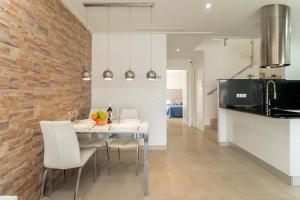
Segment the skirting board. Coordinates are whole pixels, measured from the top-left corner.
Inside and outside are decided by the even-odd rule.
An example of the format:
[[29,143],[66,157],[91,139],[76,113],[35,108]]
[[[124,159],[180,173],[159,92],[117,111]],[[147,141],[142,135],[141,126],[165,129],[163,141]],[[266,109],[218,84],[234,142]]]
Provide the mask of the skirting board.
[[244,155],[248,157],[256,163],[272,174],[277,177],[284,182],[292,186],[300,186],[300,178],[299,176],[295,176],[293,177],[286,174],[275,168],[269,164],[253,155],[243,149],[232,143],[229,143],[229,146],[234,149],[240,152]]
[[219,145],[222,146],[229,146],[232,145],[228,142],[219,142]]
[[167,145],[149,145],[149,150],[167,150]]

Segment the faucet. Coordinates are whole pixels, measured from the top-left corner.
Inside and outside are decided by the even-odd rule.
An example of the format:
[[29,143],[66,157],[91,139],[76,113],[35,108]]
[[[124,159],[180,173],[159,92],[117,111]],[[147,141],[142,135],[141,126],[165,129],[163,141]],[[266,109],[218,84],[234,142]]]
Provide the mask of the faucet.
[[269,98],[269,84],[271,84],[272,82],[273,86],[273,99],[276,100],[277,98],[276,89],[276,85],[274,81],[273,80],[269,80],[267,83],[266,90],[266,112],[267,116],[270,116],[270,110],[271,102]]

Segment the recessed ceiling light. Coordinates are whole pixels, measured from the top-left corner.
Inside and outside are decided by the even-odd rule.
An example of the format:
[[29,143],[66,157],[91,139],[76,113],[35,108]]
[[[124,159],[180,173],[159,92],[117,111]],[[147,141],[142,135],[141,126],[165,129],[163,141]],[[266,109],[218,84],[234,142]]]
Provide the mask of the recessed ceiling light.
[[181,52],[180,51],[179,47],[178,49],[176,49],[177,52]]
[[204,6],[208,9],[210,9],[212,5],[209,3],[208,3]]

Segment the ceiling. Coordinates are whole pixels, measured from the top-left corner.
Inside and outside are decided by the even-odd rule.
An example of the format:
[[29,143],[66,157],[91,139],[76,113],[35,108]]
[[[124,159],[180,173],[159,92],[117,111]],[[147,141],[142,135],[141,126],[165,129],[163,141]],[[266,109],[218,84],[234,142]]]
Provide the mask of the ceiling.
[[[167,55],[168,59],[192,59],[194,50],[203,39],[204,38],[199,37],[183,36],[175,35],[177,36],[169,36],[167,40]],[[179,53],[178,51],[179,49]]]
[[[153,29],[157,30],[162,29],[171,29],[166,31],[169,37],[168,44],[172,45],[173,51],[178,48],[182,48],[181,54],[174,54],[174,56],[181,56],[185,57],[186,49],[192,49],[204,38],[260,38],[260,16],[259,11],[261,7],[267,4],[280,3],[290,5],[292,9],[292,22],[293,34],[300,36],[300,24],[297,22],[300,17],[300,0],[130,0],[130,2],[152,2],[156,3],[153,9]],[[107,32],[107,8],[84,8],[82,2],[129,2],[128,0],[63,0],[68,7],[85,23],[87,21],[90,29],[93,33],[102,32]],[[129,12],[129,8],[110,8],[110,20],[111,32],[128,32]],[[139,31],[149,29],[150,25],[150,8],[132,8],[132,31]],[[207,10],[206,6],[207,2],[211,4],[211,8]],[[210,33],[200,33],[202,32],[212,32]],[[182,43],[182,47],[178,46]]]
[[[259,9],[266,4],[275,3],[282,3],[290,5],[292,8],[293,18],[299,19],[300,15],[300,0],[149,0],[130,0],[130,2],[154,2],[155,6],[153,9],[153,29],[184,29],[184,32],[213,32],[213,34],[198,34],[205,37],[209,36],[220,37],[228,36],[229,37],[259,37]],[[128,0],[63,0],[68,3],[77,14],[81,17],[84,22],[87,17],[89,26],[93,32],[100,32],[107,31],[107,8],[88,8],[88,16],[86,17],[85,9],[82,4],[84,2],[128,2]],[[123,31],[128,31],[128,8],[111,8],[111,28],[113,32]],[[148,29],[150,25],[149,8],[132,8],[132,30]],[[208,2],[213,6],[209,9],[205,9]]]

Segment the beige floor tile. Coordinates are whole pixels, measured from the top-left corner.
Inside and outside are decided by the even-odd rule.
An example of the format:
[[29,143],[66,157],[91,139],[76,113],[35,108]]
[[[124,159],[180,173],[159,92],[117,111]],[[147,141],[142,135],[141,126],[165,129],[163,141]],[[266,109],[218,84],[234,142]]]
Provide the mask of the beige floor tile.
[[[195,129],[189,128],[179,119],[172,119],[168,121],[168,151],[151,151],[149,157],[150,161],[149,172],[149,178],[150,194],[147,198],[143,196],[143,167],[141,159],[140,173],[135,177],[134,152],[130,151],[121,152],[121,161],[118,161],[116,152],[113,153],[112,175],[108,176],[106,157],[104,151],[101,155],[101,173],[96,183],[93,183],[93,171],[91,163],[84,170],[80,185],[79,196],[79,200],[170,200],[300,200],[300,187],[291,187],[286,184],[266,171],[244,155],[229,147],[219,147],[216,141],[216,130],[210,130],[202,132]],[[67,183],[58,186],[52,196],[48,198],[43,198],[46,200],[65,200],[72,199],[74,190],[75,177],[68,177]]]

